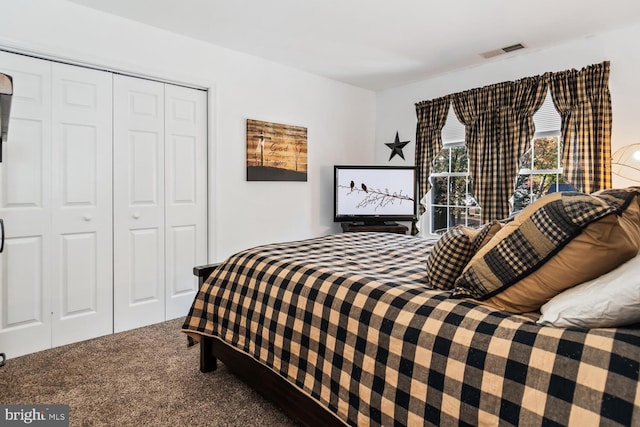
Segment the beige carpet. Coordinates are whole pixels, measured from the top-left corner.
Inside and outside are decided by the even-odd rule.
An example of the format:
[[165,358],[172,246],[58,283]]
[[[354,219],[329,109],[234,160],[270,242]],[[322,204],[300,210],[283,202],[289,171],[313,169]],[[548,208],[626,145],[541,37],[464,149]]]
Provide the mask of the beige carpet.
[[187,348],[186,336],[180,330],[183,318],[155,325],[44,351],[9,360],[0,370],[0,404],[70,404],[71,426],[295,426],[290,419],[219,364],[218,371],[204,374],[199,371],[199,351],[197,347]]

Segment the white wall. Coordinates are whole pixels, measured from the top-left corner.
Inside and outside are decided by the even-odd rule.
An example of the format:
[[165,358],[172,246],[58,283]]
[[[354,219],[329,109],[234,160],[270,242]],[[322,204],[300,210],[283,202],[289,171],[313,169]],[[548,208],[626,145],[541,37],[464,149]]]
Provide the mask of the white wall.
[[[612,100],[613,119],[612,140],[612,152],[625,145],[640,142],[640,78],[637,73],[640,68],[640,50],[637,45],[640,38],[640,25],[615,31],[590,36],[550,48],[518,52],[494,58],[483,65],[428,79],[408,85],[377,93],[377,109],[375,158],[378,163],[387,163],[389,150],[383,143],[392,142],[397,130],[401,138],[413,141],[404,148],[406,163],[394,157],[392,163],[414,165],[416,120],[415,103],[457,92],[487,85],[542,74],[548,71],[561,71],[573,68],[580,69],[585,66],[608,60],[612,62],[609,84]],[[613,187],[632,185],[629,181],[613,175]]]
[[[260,244],[318,236],[338,231],[339,227],[332,222],[333,164],[370,163],[374,160],[372,145],[375,126],[375,93],[174,34],[60,0],[0,0],[0,47],[82,62],[207,88],[210,96],[209,175],[210,213],[209,260],[218,261],[239,250]],[[245,125],[247,118],[303,126],[308,128],[308,182],[246,182]]]

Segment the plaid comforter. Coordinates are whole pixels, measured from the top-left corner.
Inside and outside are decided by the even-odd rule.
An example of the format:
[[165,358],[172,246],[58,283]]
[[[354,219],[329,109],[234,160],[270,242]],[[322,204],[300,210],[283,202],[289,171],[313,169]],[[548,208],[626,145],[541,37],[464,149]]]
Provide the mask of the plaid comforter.
[[425,261],[434,241],[394,234],[376,233],[344,233],[310,240],[262,246],[239,253],[218,267],[200,289],[183,329],[191,335],[216,336],[269,367],[351,425],[579,425],[640,425],[640,328],[572,330],[538,326],[532,316],[511,315],[465,300],[452,300],[448,292],[429,289],[426,277]]

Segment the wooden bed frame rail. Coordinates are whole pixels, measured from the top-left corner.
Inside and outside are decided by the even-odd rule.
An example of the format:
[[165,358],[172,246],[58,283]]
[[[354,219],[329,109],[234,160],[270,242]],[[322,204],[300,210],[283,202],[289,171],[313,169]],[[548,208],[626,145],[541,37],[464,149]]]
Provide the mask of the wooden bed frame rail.
[[[200,336],[200,369],[203,373],[216,371],[218,359],[232,372],[264,397],[274,403],[293,420],[304,426],[342,426],[346,424],[318,402],[279,375],[250,356],[237,350],[216,337]],[[209,264],[201,266],[194,267],[193,272],[198,278],[200,286],[219,264]]]

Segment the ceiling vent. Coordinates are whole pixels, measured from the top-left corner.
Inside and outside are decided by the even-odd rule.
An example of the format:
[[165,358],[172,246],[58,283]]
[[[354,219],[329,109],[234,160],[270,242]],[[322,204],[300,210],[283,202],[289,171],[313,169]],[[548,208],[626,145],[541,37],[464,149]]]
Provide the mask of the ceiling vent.
[[525,48],[525,47],[522,43],[518,43],[513,45],[512,45],[498,49],[482,53],[481,56],[486,59],[492,58],[493,57]]

